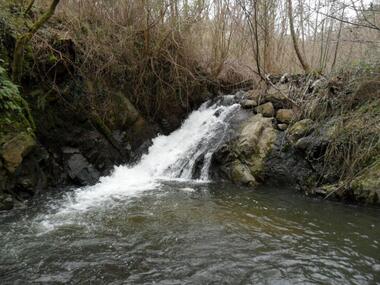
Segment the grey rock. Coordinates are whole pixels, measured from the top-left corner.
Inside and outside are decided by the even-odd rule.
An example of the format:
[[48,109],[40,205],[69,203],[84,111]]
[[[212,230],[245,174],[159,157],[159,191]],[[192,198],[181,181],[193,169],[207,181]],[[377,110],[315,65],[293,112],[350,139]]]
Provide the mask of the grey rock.
[[297,122],[291,126],[288,130],[288,138],[289,138],[291,142],[295,143],[296,142],[301,138],[311,133],[313,129],[314,121],[310,119],[304,119],[302,120]]
[[294,146],[296,149],[301,151],[305,151],[309,148],[312,143],[311,138],[309,137],[304,137],[302,138],[301,138],[296,142]]
[[279,130],[284,131],[288,128],[288,124],[278,124],[277,126]]
[[76,148],[68,147],[64,147],[63,146],[62,151],[64,154],[69,154],[80,153],[80,150]]
[[13,208],[14,206],[14,202],[10,194],[0,193],[0,211],[7,210],[9,210]]
[[271,118],[264,118],[261,114],[258,114],[253,116],[241,126],[236,138],[220,148],[217,152],[215,157],[219,166],[228,178],[235,183],[254,186],[252,185],[257,185],[264,166],[264,161],[266,157],[270,152],[277,135],[277,131],[273,127]]
[[380,204],[380,159],[378,159],[372,166],[368,168],[358,177],[351,183],[351,188],[355,197],[356,201],[362,201],[369,204]]
[[257,102],[255,100],[251,99],[247,99],[245,100],[244,100],[240,103],[243,109],[252,109],[257,106]]
[[100,176],[99,172],[92,166],[82,154],[78,153],[74,154],[73,154],[67,162],[68,168],[68,173],[70,177],[70,178],[83,185],[96,183],[96,182]]

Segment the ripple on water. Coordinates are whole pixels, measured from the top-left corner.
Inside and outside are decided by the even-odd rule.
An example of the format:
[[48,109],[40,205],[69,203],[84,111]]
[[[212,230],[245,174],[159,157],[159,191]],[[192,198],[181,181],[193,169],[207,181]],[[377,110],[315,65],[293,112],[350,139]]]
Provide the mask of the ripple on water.
[[[226,184],[195,185],[182,182],[161,184],[159,192],[149,191],[137,197],[113,199],[107,206],[90,208],[83,212],[72,212],[62,213],[40,202],[30,208],[0,215],[0,278],[6,284],[34,282],[39,283],[72,283],[91,282],[95,283],[132,284],[206,284],[211,282],[223,284],[374,284],[380,280],[380,252],[372,247],[378,245],[380,235],[378,218],[379,210],[358,208],[327,202],[322,202],[288,194],[287,189],[266,189],[255,191],[248,191]],[[48,214],[43,214],[40,209],[50,209]],[[47,197],[46,203],[51,204]]]

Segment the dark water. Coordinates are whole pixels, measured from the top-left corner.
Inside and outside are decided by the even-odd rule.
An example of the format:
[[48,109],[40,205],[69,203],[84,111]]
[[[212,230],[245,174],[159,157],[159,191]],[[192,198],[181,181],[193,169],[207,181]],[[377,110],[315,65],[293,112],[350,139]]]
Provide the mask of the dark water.
[[53,201],[60,200],[56,197],[45,197],[35,201],[28,209],[22,209],[0,214],[0,284],[27,284],[32,283],[59,284],[63,283],[78,284],[380,284],[380,209],[358,207],[307,198],[285,189],[262,189],[254,191],[223,184],[198,185],[180,184],[165,184],[161,189],[145,192],[139,196],[112,200],[100,207],[94,207],[85,212],[62,213],[57,216]]

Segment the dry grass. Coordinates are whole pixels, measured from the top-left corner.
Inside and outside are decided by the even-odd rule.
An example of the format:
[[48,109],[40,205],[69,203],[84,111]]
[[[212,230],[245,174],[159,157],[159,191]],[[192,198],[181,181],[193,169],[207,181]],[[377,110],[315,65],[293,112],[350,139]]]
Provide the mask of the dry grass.
[[[153,119],[184,115],[207,96],[208,89],[214,86],[212,71],[208,72],[197,52],[194,27],[198,24],[196,18],[187,19],[170,15],[168,6],[145,2],[131,1],[95,2],[90,0],[72,1],[66,0],[61,3],[54,20],[50,23],[49,28],[42,31],[35,37],[33,46],[36,62],[47,61],[55,58],[54,66],[64,65],[78,84],[85,87],[86,98],[83,98],[88,106],[108,123],[112,125],[113,115],[118,108],[118,99],[113,94],[120,91],[148,118]],[[72,40],[75,46],[75,58],[67,58],[56,45],[66,39]],[[53,85],[60,83],[56,75],[47,75],[49,68],[34,73],[46,74],[44,80],[49,79]],[[34,68],[42,68],[36,64]],[[37,3],[42,6],[44,1]]]
[[324,162],[324,171],[323,176],[328,177],[335,177],[346,186],[354,179],[358,176],[368,167],[380,157],[380,69],[378,64],[371,66],[360,66],[349,71],[342,71],[334,76],[329,80],[324,81],[321,87],[311,94],[305,95],[301,103],[302,117],[307,117],[315,120],[329,142],[323,158]]

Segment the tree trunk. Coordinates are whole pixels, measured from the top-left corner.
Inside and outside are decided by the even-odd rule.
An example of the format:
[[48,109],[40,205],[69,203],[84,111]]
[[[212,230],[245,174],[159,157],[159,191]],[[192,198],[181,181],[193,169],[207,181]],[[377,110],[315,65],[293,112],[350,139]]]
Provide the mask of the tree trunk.
[[[339,27],[335,49],[333,60],[330,71],[333,71],[336,63],[337,57],[340,41],[341,35],[343,24],[342,20],[339,25]],[[343,20],[344,14],[345,7],[342,8],[342,13],[341,17]]]
[[22,68],[24,57],[24,50],[27,43],[31,40],[34,35],[51,17],[54,13],[56,8],[60,1],[61,0],[53,0],[48,10],[29,28],[28,32],[24,33],[17,39],[13,58],[12,69],[12,80],[17,83],[20,81],[22,73]]
[[298,45],[297,37],[295,32],[293,18],[292,5],[292,1],[290,0],[288,0],[288,13],[290,28],[291,35],[293,43],[294,48],[299,61],[305,73],[309,73],[310,71],[310,67],[301,53],[301,52]]

